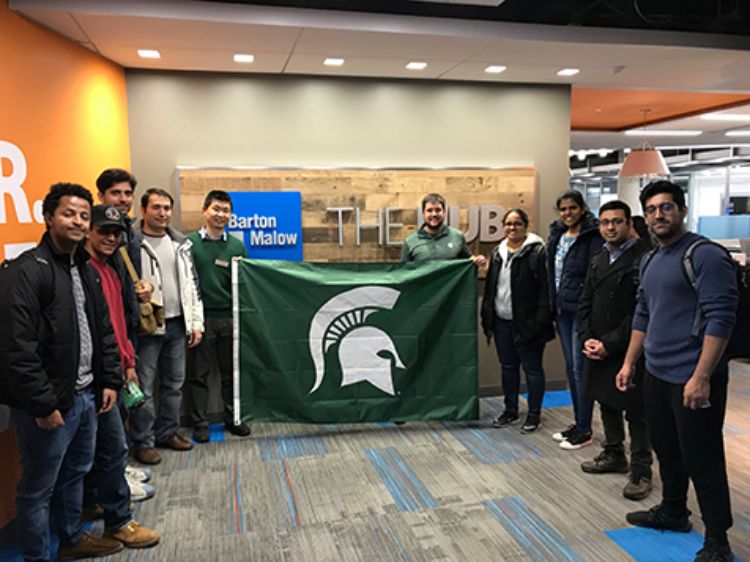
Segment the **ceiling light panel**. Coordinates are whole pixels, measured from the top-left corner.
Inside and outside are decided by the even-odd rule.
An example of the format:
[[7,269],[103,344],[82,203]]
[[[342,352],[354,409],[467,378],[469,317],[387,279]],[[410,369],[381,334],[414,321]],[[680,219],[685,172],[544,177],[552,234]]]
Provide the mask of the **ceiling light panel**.
[[406,68],[410,70],[420,71],[426,69],[428,65],[426,62],[420,61],[409,61],[411,62],[407,63]]
[[568,77],[576,75],[580,72],[580,69],[576,68],[563,68],[558,71],[557,70],[557,75],[563,77]]
[[138,49],[137,52],[138,56],[145,59],[161,59],[161,54],[158,50],[148,49]]
[[705,120],[719,121],[740,122],[750,122],[750,114],[730,114],[714,113],[710,113],[699,116]]
[[324,65],[329,66],[340,66],[344,65],[345,61],[345,59],[343,58],[329,57],[324,59]]
[[245,53],[234,53],[233,58],[234,62],[244,64],[248,64],[253,63],[255,59],[254,55]]
[[503,72],[507,69],[507,67],[502,65],[490,65],[484,68],[484,72],[490,74],[499,74]]
[[724,136],[731,137],[750,137],[750,130],[736,130],[732,131],[727,131]]
[[689,137],[700,136],[704,132],[699,130],[659,130],[639,129],[627,130],[624,134],[628,136],[636,136],[647,137],[651,136],[666,137]]

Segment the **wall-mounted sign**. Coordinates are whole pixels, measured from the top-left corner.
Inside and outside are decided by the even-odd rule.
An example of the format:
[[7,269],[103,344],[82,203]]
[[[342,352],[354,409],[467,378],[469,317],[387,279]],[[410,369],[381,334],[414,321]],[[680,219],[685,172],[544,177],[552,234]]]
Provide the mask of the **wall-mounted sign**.
[[301,192],[273,192],[269,191],[257,192],[238,191],[229,193],[233,203],[233,212],[228,225],[228,232],[244,241],[249,259],[275,259],[297,261],[303,260],[301,209]]

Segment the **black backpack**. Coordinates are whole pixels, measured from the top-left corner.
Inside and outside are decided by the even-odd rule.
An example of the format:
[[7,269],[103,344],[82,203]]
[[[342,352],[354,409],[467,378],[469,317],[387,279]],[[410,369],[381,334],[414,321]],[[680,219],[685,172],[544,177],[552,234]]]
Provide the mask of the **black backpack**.
[[[732,258],[729,252],[724,246],[705,237],[701,236],[688,245],[683,254],[681,261],[681,268],[684,276],[693,290],[697,292],[696,277],[693,262],[693,254],[697,247],[706,244],[710,244],[722,249],[731,260],[735,267],[736,279],[739,297],[736,312],[736,318],[734,327],[726,348],[725,354],[729,359],[736,358],[750,358],[750,266],[740,264]],[[697,305],[691,331],[691,339],[695,342],[699,341],[703,326],[704,318],[701,308]],[[654,249],[644,255],[640,270],[641,278],[658,249]]]

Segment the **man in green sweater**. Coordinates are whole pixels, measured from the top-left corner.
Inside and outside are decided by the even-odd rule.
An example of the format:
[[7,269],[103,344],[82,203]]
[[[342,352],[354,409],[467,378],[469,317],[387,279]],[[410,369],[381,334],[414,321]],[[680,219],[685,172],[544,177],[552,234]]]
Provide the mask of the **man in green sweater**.
[[205,330],[203,341],[192,350],[191,365],[188,375],[188,387],[192,404],[190,412],[193,424],[193,439],[202,444],[210,440],[207,413],[209,392],[208,381],[211,370],[217,365],[220,374],[222,399],[224,403],[223,414],[225,429],[235,435],[243,437],[250,435],[250,428],[246,423],[235,424],[233,405],[233,335],[231,285],[231,258],[246,256],[245,247],[239,239],[228,235],[225,229],[232,214],[232,200],[226,191],[213,190],[206,196],[203,206],[204,225],[198,231],[187,234],[192,243],[193,259],[197,270],[204,307],[205,319]]

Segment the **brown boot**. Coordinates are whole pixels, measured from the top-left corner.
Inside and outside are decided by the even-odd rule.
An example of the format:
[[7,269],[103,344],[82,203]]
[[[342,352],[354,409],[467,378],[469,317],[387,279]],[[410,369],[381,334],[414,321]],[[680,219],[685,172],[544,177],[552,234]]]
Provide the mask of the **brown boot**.
[[58,550],[58,560],[73,560],[83,558],[102,557],[117,553],[125,548],[121,542],[114,539],[105,537],[97,538],[85,531],[76,543],[61,545]]
[[151,447],[136,449],[134,453],[134,458],[139,462],[143,464],[152,465],[157,464],[161,462],[161,457],[155,449]]
[[144,548],[156,545],[160,541],[160,536],[157,532],[142,525],[134,520],[131,520],[128,524],[116,529],[108,528],[104,530],[104,536],[120,541],[126,548]]
[[184,438],[177,433],[174,433],[166,439],[158,443],[157,442],[157,446],[163,448],[168,448],[174,450],[180,451],[184,451],[192,449],[193,447],[192,443],[188,440]]

